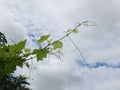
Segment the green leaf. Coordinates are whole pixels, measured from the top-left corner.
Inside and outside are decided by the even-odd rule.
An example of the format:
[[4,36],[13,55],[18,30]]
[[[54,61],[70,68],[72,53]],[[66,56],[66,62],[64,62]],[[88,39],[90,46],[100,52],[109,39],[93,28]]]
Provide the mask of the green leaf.
[[49,49],[47,48],[44,49],[40,48],[38,49],[34,49],[33,54],[36,54],[37,58],[37,61],[44,60],[42,59],[47,57],[47,54],[49,54]]
[[54,48],[55,49],[59,49],[57,48],[61,49],[63,47],[63,43],[60,41],[56,41],[52,44]]
[[27,40],[23,40],[25,41],[20,41],[16,46],[17,50],[21,50],[25,48],[25,45]]
[[5,45],[7,42],[6,38],[4,34],[0,32],[0,46]]
[[16,53],[20,54],[25,47],[26,41],[26,40],[22,41],[21,41],[15,45],[9,45],[10,51],[16,52]]
[[38,41],[38,43],[41,43],[48,39],[50,35],[49,34],[47,35],[43,35]]
[[78,29],[74,29],[73,32],[74,33],[78,33]]
[[65,32],[71,32],[73,30],[70,29]]

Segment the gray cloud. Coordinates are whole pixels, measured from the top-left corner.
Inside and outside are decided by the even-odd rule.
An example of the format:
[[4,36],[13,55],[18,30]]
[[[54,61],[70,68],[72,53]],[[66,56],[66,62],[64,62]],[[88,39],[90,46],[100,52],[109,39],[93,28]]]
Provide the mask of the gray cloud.
[[[37,82],[37,86],[34,88],[39,88],[35,90],[41,89],[44,90],[49,90],[47,89],[52,90],[57,90],[55,89],[60,90],[71,90],[71,88],[73,88],[77,86],[77,87],[81,88],[81,84],[78,76],[71,75],[71,73],[67,74],[65,74],[62,72],[63,75],[62,75],[58,73],[57,74],[53,73],[52,72],[52,76],[51,73],[46,74],[48,73],[44,74],[46,75],[42,74],[44,75],[39,74],[40,77],[42,77],[37,79],[38,81]],[[37,87],[38,86],[40,87]]]
[[[119,84],[120,82],[119,80],[109,80],[111,81],[107,81],[101,84],[97,87],[96,86],[96,90],[107,90],[105,89],[112,90],[119,90],[120,88]],[[114,86],[113,87],[113,85],[114,85]]]
[[[58,66],[54,65],[49,65],[51,64],[43,66],[41,69],[38,70],[40,71],[32,75],[37,78],[35,78],[31,81],[33,85],[34,82],[35,83],[37,83],[33,86],[34,90],[40,90],[38,89],[46,90],[50,89],[48,90],[57,90],[55,89],[60,90],[70,90],[79,89],[84,90],[82,89],[83,87],[82,88],[83,82],[82,84],[83,80],[80,76],[82,76],[77,72],[75,72],[77,71],[73,69],[73,70],[69,68],[67,69],[62,68],[58,68]],[[50,66],[52,67],[48,69],[49,66]],[[57,72],[56,70],[55,68],[57,68]]]

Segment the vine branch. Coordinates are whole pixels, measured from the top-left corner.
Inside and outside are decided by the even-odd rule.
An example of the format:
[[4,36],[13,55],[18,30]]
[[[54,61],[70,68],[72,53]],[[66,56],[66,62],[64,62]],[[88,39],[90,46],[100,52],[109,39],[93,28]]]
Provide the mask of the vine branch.
[[[62,37],[55,41],[49,44],[44,47],[42,47],[44,48],[40,50],[43,51],[48,47],[57,42],[62,40],[70,35],[74,30],[78,28],[82,25],[88,26],[87,22],[88,24],[88,21],[85,21],[80,23],[69,32]],[[30,60],[31,58],[35,58],[37,56],[34,56],[25,60]],[[82,58],[85,60],[85,59],[81,53]],[[86,63],[87,65],[87,62]]]
[[49,44],[45,46],[42,50],[43,50],[49,46],[55,43],[56,42],[60,41],[67,37],[68,36],[76,29],[83,24],[87,23],[87,21],[83,21],[85,22],[80,23],[68,33],[56,41]]

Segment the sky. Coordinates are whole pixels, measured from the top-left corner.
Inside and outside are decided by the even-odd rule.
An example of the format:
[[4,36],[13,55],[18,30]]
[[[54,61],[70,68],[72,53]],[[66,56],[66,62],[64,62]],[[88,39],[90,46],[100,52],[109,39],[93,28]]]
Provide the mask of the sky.
[[79,33],[70,35],[70,36],[74,42],[79,48],[86,59],[88,64],[87,66],[79,53],[69,39],[67,38],[63,40],[64,46],[62,51],[63,55],[61,56],[62,62],[55,57],[50,55],[49,61],[47,57],[43,62],[36,63],[36,59],[33,62],[32,70],[30,71],[24,67],[23,69],[19,69],[16,73],[22,73],[20,74],[30,75],[30,81],[32,90],[120,90],[120,51],[120,30],[119,32],[120,26],[120,0],[50,0],[0,0],[0,31],[4,33],[7,37],[10,44],[14,44],[13,41],[17,42],[24,39],[28,39],[27,47],[32,48],[38,47],[35,42],[41,35],[46,34],[50,34],[52,38],[56,39],[56,40],[65,35],[64,31],[74,28],[78,23],[82,22],[87,20],[96,22],[97,26],[88,26],[90,27],[80,26],[79,29]]

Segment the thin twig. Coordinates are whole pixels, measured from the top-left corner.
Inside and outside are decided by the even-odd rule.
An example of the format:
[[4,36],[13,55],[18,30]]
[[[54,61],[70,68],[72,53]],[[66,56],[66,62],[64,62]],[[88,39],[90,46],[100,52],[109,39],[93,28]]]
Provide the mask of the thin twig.
[[29,72],[29,79],[31,77],[31,73],[33,66],[33,58],[31,56],[31,66]]
[[69,35],[68,37],[69,39],[78,51],[80,55],[83,59],[86,65],[88,66],[87,60],[86,59],[79,48],[78,47],[73,41],[70,37]]

